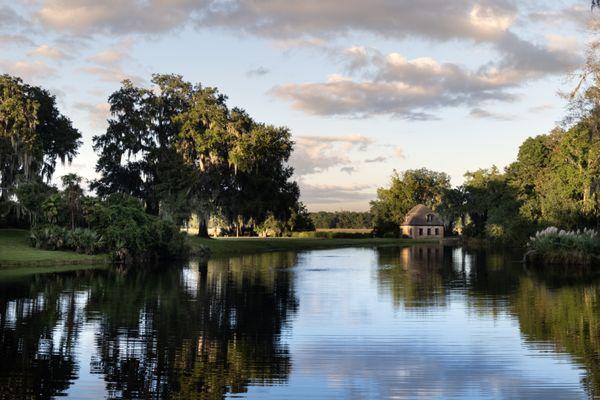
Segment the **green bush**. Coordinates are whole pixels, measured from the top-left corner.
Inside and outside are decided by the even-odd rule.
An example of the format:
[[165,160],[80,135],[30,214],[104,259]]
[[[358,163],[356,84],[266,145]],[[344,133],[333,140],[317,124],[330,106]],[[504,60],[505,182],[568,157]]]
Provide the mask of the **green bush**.
[[98,233],[90,229],[81,228],[77,228],[71,231],[68,231],[66,235],[67,247],[79,253],[92,254],[96,254],[103,251],[104,247],[104,240]]
[[65,228],[54,225],[41,225],[31,230],[30,237],[31,245],[39,249],[52,250],[59,250],[67,248],[67,229]]
[[184,236],[175,224],[145,213],[144,208],[137,200],[125,195],[115,194],[103,201],[97,200],[85,202],[85,221],[91,228],[78,228],[71,230],[55,225],[43,225],[32,229],[30,239],[32,246],[43,249],[54,250],[71,250],[87,254],[95,254],[103,252],[109,252],[115,261],[128,263],[149,261],[164,258],[172,258],[184,256],[187,252]]
[[41,225],[32,229],[30,233],[30,241],[32,246],[40,249],[51,250],[72,250],[81,253],[90,254],[96,254],[103,251],[103,238],[94,231],[87,229],[78,228],[74,230],[67,230],[66,228],[54,225]]
[[174,223],[162,220],[157,217],[147,214],[141,204],[135,199],[124,195],[117,194],[109,196],[104,202],[97,202],[88,211],[88,221],[94,221],[96,230],[102,235],[106,248],[116,260],[125,262],[154,260],[162,258],[171,258],[180,257],[186,254],[184,236]]
[[600,262],[600,237],[597,232],[591,229],[587,229],[575,231],[570,231],[560,230],[554,227],[549,227],[544,230],[537,232],[535,236],[531,237],[527,245],[528,251],[526,255],[526,260],[533,262],[537,262],[548,264],[587,265]]
[[292,233],[292,237],[301,238],[311,238],[334,239],[362,239],[371,238],[374,236],[370,233],[360,232],[334,231],[307,231],[305,232],[296,232]]

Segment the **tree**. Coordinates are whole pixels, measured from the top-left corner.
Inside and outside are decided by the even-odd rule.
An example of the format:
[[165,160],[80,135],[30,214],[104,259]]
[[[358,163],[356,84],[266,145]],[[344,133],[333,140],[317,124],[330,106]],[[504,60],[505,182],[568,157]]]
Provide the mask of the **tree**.
[[94,137],[94,148],[99,154],[96,169],[102,176],[90,186],[101,196],[106,196],[112,193],[125,193],[142,200],[148,213],[158,216],[160,208],[160,196],[158,191],[164,181],[161,175],[172,166],[172,158],[177,157],[173,144],[179,132],[179,124],[175,121],[176,117],[186,110],[191,98],[192,86],[178,75],[153,75],[152,82],[153,88],[136,88],[131,81],[124,81],[122,87],[109,97],[111,116],[106,134]]
[[81,133],[73,127],[71,121],[59,112],[56,105],[55,97],[43,88],[27,85],[21,79],[7,75],[0,75],[0,201],[7,200],[19,182],[25,182],[36,176],[49,181],[54,173],[57,159],[63,162],[71,162],[77,153],[77,149],[81,143]]
[[207,226],[210,216],[217,213],[222,215],[227,221],[235,227],[236,235],[240,234],[245,225],[257,225],[269,216],[285,222],[290,217],[290,209],[296,205],[299,195],[298,185],[290,180],[294,170],[286,164],[294,147],[289,129],[254,122],[245,111],[235,108],[230,111],[225,103],[226,97],[213,88],[206,88],[196,85],[189,109],[176,119],[182,125],[176,146],[186,163],[196,169],[195,188],[191,193],[199,220],[199,236],[208,236]]
[[81,201],[83,197],[83,190],[80,185],[82,181],[82,178],[76,174],[71,173],[61,177],[63,188],[63,193],[65,198],[65,202],[70,214],[70,222],[71,230],[75,230],[76,217],[81,210]]
[[228,129],[228,110],[225,103],[226,97],[218,92],[216,88],[207,88],[197,85],[193,90],[188,108],[177,116],[176,120],[180,127],[175,144],[178,153],[182,155],[184,162],[195,168],[195,176],[193,188],[190,192],[191,199],[190,203],[197,213],[199,221],[199,228],[198,235],[208,237],[208,223],[211,213],[217,212],[224,192],[230,187],[228,153],[234,132]]

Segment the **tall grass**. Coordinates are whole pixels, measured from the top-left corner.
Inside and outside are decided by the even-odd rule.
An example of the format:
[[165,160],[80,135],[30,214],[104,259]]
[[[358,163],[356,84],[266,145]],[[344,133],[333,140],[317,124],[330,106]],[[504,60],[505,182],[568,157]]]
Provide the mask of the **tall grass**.
[[583,265],[600,264],[600,237],[597,231],[590,229],[571,231],[560,230],[555,227],[550,227],[536,233],[528,242],[528,251],[525,258],[529,262],[548,264]]

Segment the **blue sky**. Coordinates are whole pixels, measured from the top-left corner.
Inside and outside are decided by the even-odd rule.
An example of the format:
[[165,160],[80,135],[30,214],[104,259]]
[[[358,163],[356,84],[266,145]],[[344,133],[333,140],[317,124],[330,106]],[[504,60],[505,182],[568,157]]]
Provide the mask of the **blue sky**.
[[19,2],[0,0],[0,72],[21,76],[25,81],[47,87],[58,97],[60,108],[84,135],[84,145],[72,165],[59,168],[56,176],[73,171],[93,180],[95,159],[90,137],[104,132],[108,115],[106,100],[125,77],[147,86],[152,73],[179,73],[187,80],[217,87],[229,97],[229,105],[243,107],[257,120],[291,128],[297,149],[291,161],[302,190],[302,199],[311,210],[366,210],[378,187],[387,184],[392,171],[424,167],[449,173],[454,184],[460,184],[466,171],[496,165],[503,168],[515,158],[520,143],[527,137],[548,132],[563,117],[565,101],[557,93],[574,85],[566,76],[580,65],[588,35],[585,23],[592,17],[587,0],[550,1],[382,0],[306,0],[302,2],[275,0],[27,0]]

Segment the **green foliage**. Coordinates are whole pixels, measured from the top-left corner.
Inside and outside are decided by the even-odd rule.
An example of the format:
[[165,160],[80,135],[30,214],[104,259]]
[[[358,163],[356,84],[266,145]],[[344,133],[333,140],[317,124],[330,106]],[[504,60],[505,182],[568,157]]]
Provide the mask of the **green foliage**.
[[78,228],[73,230],[67,230],[66,228],[54,225],[38,225],[30,231],[30,244],[35,248],[47,250],[70,250],[90,255],[100,253],[104,251],[104,243],[102,238],[95,232],[89,229]]
[[292,237],[303,238],[311,238],[334,239],[363,239],[372,238],[373,234],[369,232],[362,232],[340,231],[308,231],[306,232],[296,232],[292,233]]
[[108,197],[105,201],[96,203],[90,211],[89,220],[95,222],[93,227],[102,237],[106,248],[116,260],[129,262],[136,261],[149,261],[161,258],[180,257],[186,254],[183,235],[173,223],[162,220],[146,213],[144,208],[138,200],[123,194],[115,194]]
[[44,216],[44,211],[42,205],[46,199],[57,192],[56,188],[45,183],[39,178],[26,181],[18,184],[15,193],[17,197],[19,209],[19,213],[23,213],[29,217],[29,223],[34,227],[39,220],[43,220]]
[[315,230],[315,226],[311,217],[303,203],[298,203],[297,207],[294,207],[291,209],[290,216],[287,222],[287,229],[291,232],[298,232],[313,231]]
[[370,212],[357,212],[343,211],[329,212],[322,211],[310,213],[310,217],[313,222],[316,229],[358,229],[371,228],[372,226],[371,216]]
[[297,183],[289,181],[294,170],[287,165],[293,146],[289,129],[255,122],[244,110],[227,107],[226,97],[215,88],[193,85],[177,75],[154,75],[152,80],[153,88],[137,87],[127,80],[109,99],[112,114],[106,134],[94,138],[94,148],[100,154],[96,168],[102,176],[91,185],[101,197],[116,193],[126,193],[142,201],[148,213],[179,223],[189,219],[192,214],[198,215],[200,236],[208,236],[207,225],[212,216],[218,215],[238,232],[262,223],[271,214],[284,222],[292,216],[290,210],[297,206],[299,191]]
[[21,79],[7,75],[0,75],[0,187],[4,188],[0,194],[0,201],[6,201],[16,188],[19,181],[24,182],[37,177],[49,180],[54,172],[57,158],[62,162],[71,161],[77,153],[80,142],[81,134],[72,126],[71,121],[57,110],[55,97],[43,88],[26,85]]
[[39,225],[31,230],[30,237],[30,242],[33,247],[46,250],[58,250],[67,248],[67,229],[56,225]]
[[465,204],[464,209],[468,216],[468,221],[463,233],[472,237],[485,238],[498,243],[506,244],[524,242],[530,233],[526,220],[519,215],[520,203],[517,198],[515,190],[509,183],[505,175],[494,166],[489,169],[482,169],[465,174],[466,179],[463,187]]
[[84,253],[89,255],[93,254],[97,254],[104,251],[104,240],[99,234],[92,230],[84,228],[76,228],[76,229],[68,231],[66,237],[67,248],[71,249],[79,253]]
[[64,209],[65,205],[63,196],[59,193],[54,193],[47,197],[42,203],[42,210],[46,221],[52,224],[59,223],[62,219],[63,214],[62,211]]
[[535,236],[531,237],[527,245],[529,251],[526,256],[529,261],[540,262],[547,264],[564,264],[569,265],[573,264],[586,265],[594,263],[600,263],[600,237],[597,231],[590,229],[586,229],[575,231],[570,231],[560,230],[555,227],[550,227],[536,233]]

